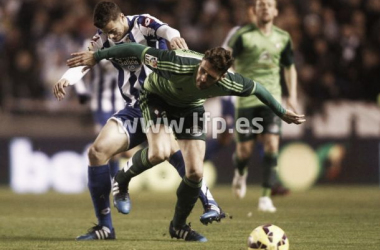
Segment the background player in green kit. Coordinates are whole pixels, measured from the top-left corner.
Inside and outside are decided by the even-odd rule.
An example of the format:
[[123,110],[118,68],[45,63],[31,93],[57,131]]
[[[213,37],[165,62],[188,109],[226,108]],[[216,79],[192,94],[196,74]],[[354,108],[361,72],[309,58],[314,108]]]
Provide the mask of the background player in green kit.
[[[257,0],[251,2],[248,8],[252,8],[255,15],[255,21],[240,28],[229,40],[228,45],[232,50],[235,61],[234,67],[236,71],[251,79],[258,81],[280,102],[281,98],[280,72],[280,68],[284,67],[284,78],[288,88],[289,96],[287,99],[287,106],[294,111],[297,104],[297,92],[296,87],[297,77],[293,59],[292,41],[288,33],[273,25],[273,20],[278,14],[277,5],[276,0]],[[236,119],[243,117],[247,117],[251,119],[256,117],[263,118],[262,125],[264,130],[260,135],[264,146],[262,195],[259,200],[258,210],[266,212],[275,212],[276,210],[270,197],[272,187],[276,179],[276,174],[277,158],[279,147],[279,142],[281,131],[281,120],[263,103],[252,95],[251,97],[237,98],[235,113]],[[248,132],[246,133],[240,133],[236,132],[236,151],[233,158],[235,169],[235,173],[232,185],[233,193],[239,198],[243,198],[246,193],[246,180],[248,172],[247,164],[252,154],[254,143],[257,138],[258,134]]]
[[130,179],[130,174],[139,173],[167,159],[170,155],[170,139],[171,134],[166,125],[176,121],[179,126],[171,128],[175,134],[182,152],[185,163],[186,173],[177,190],[177,202],[174,215],[169,227],[169,232],[172,238],[203,242],[208,241],[205,237],[190,228],[185,222],[195,204],[200,191],[203,175],[203,161],[205,150],[205,135],[203,130],[204,126],[202,118],[204,111],[203,105],[206,99],[211,97],[228,95],[245,96],[255,95],[267,105],[286,122],[300,124],[305,121],[304,116],[296,114],[289,110],[285,110],[262,85],[239,74],[227,72],[228,68],[232,65],[233,59],[230,52],[220,47],[206,51],[205,55],[187,50],[166,51],[151,48],[138,44],[129,43],[116,46],[108,49],[100,50],[95,53],[90,51],[73,54],[74,58],[68,60],[68,66],[73,67],[85,65],[92,66],[102,59],[109,58],[121,58],[134,55],[153,71],[145,80],[140,97],[140,105],[147,127],[146,131],[149,147],[139,151],[134,155],[130,169],[118,171],[114,181],[119,186]]

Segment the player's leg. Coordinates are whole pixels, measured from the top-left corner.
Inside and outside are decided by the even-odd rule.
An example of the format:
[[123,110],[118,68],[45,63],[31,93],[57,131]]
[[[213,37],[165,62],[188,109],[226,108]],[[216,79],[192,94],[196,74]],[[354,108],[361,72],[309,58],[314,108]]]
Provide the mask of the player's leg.
[[252,154],[254,144],[254,140],[248,140],[250,141],[238,142],[236,144],[236,150],[233,156],[233,164],[235,169],[234,171],[234,175],[232,183],[232,189],[234,196],[241,199],[245,197],[246,193],[246,181],[248,174],[248,163],[250,158]]
[[[92,112],[92,114],[94,122],[94,129],[96,136],[97,134],[98,136],[102,129],[107,123],[109,119],[109,118],[113,116],[115,112],[108,112],[100,110],[97,110]],[[119,159],[116,155],[109,160],[108,165],[109,165],[111,178],[113,178],[116,173],[119,169]]]
[[203,179],[199,198],[201,201],[204,211],[202,215],[200,216],[200,220],[204,225],[208,225],[208,223],[212,223],[214,221],[220,222],[221,220],[222,219],[226,217],[226,215],[216,201],[213,196],[207,185],[206,181],[204,180]]
[[170,154],[170,134],[167,133],[163,127],[159,132],[155,133],[149,131],[146,133],[148,140],[149,147],[143,148],[137,151],[127,163],[124,168],[117,173],[114,179],[113,188],[114,204],[120,213],[127,214],[130,212],[131,207],[128,188],[130,182],[132,178],[140,174],[145,171],[169,158]]
[[[124,214],[128,214],[130,211],[130,202],[128,190],[129,183],[132,178],[140,174],[146,170],[168,159],[169,159],[171,151],[171,134],[165,126],[164,123],[165,111],[164,107],[161,107],[161,103],[159,98],[155,96],[147,98],[147,92],[141,92],[140,99],[140,104],[141,110],[144,115],[144,119],[146,127],[146,137],[148,141],[149,149],[148,147],[138,150],[128,162],[124,168],[117,173],[114,179],[113,188],[114,204],[118,211]],[[155,108],[150,108],[149,104],[152,102]],[[142,124],[139,123],[140,129]],[[140,119],[142,116],[140,111],[140,113]]]
[[270,197],[271,195],[271,190],[276,180],[277,173],[276,169],[277,165],[277,158],[279,146],[279,142],[280,136],[277,134],[267,134],[269,133],[263,135],[264,153],[262,165],[263,167],[263,175],[262,190],[262,194],[259,200],[258,210],[265,212],[275,212],[276,210]]
[[[206,225],[214,221],[219,221],[225,217],[225,213],[221,209],[209,189],[205,180],[203,180],[201,190],[199,195],[199,199],[201,200],[203,208],[204,208],[204,212],[200,218],[201,222]],[[174,136],[172,136],[172,150],[171,155],[169,159],[169,163],[174,167],[182,178],[184,177],[185,173],[185,164],[182,153],[179,148],[178,144],[175,140]]]
[[113,120],[109,120],[100,132],[94,143],[90,147],[88,154],[90,164],[88,168],[88,186],[91,196],[96,216],[99,224],[86,234],[78,237],[77,240],[115,239],[115,235],[112,223],[110,204],[109,196],[111,188],[110,171],[108,164],[108,160],[114,155],[128,148],[129,140],[127,134],[121,133],[117,122]]
[[270,197],[271,193],[271,189],[273,185],[276,180],[276,176],[277,158],[279,147],[279,142],[281,130],[281,119],[274,114],[269,108],[264,106],[259,108],[260,110],[260,117],[264,117],[263,126],[264,130],[262,136],[262,141],[264,148],[264,153],[262,163],[263,171],[262,194],[259,200],[258,209],[259,211],[268,212],[275,212],[276,210]]
[[119,170],[120,163],[119,165],[120,158],[117,156],[113,157],[109,160],[110,175],[112,179],[113,178]]
[[169,232],[172,238],[181,238],[187,241],[195,241],[204,242],[208,240],[206,238],[190,228],[186,223],[187,218],[192,210],[199,196],[202,184],[203,174],[203,158],[205,151],[205,142],[202,140],[185,140],[181,139],[178,141],[184,158],[186,169],[185,175],[182,180],[177,190],[177,202],[175,208],[175,213],[169,227]]
[[256,132],[252,126],[251,121],[255,118],[256,114],[254,113],[253,108],[237,108],[235,114],[235,131],[236,149],[233,155],[233,165],[235,169],[232,184],[232,191],[234,196],[241,199],[245,197],[246,191],[246,181],[248,174],[248,165],[247,165],[252,154],[254,144],[254,140],[256,137]]

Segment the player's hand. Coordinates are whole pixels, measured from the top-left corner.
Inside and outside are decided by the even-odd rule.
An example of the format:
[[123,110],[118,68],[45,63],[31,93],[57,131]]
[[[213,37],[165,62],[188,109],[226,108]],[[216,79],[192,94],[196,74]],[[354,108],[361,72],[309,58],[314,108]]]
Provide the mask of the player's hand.
[[66,94],[66,93],[64,89],[66,87],[69,85],[69,81],[65,79],[61,79],[54,85],[53,89],[53,93],[54,95],[59,101],[63,99]]
[[287,123],[290,124],[294,123],[295,124],[301,124],[306,121],[305,117],[306,116],[302,114],[302,115],[297,114],[294,112],[290,110],[286,110],[286,113],[280,118],[283,120]]
[[67,65],[71,68],[80,66],[84,66],[86,67],[82,70],[83,72],[92,67],[97,63],[94,56],[94,52],[92,51],[82,51],[84,52],[80,52],[72,53],[71,56],[73,57],[67,60]]
[[298,105],[297,102],[297,98],[295,97],[290,97],[286,98],[286,104],[288,108],[295,112],[297,112],[297,109],[296,109]]
[[170,48],[171,50],[180,49],[188,49],[188,47],[184,39],[180,37],[174,37],[170,42]]

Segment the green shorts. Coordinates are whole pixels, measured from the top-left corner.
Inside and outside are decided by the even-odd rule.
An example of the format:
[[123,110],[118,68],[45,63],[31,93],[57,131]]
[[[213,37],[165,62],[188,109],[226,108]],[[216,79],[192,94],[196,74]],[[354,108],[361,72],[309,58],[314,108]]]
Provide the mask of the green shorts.
[[[147,128],[159,124],[164,124],[171,128],[174,134],[178,140],[206,140],[206,136],[204,132],[204,121],[203,116],[205,111],[203,106],[189,107],[184,108],[173,106],[165,102],[161,97],[143,89],[140,93],[140,106],[145,122]],[[155,128],[151,128],[153,132]]]
[[[258,107],[244,108],[240,108],[235,110],[235,136],[237,142],[243,142],[251,140],[256,138],[260,134],[276,134],[281,135],[281,118],[276,115],[269,107],[265,106],[256,106]],[[242,122],[244,118],[247,122]]]

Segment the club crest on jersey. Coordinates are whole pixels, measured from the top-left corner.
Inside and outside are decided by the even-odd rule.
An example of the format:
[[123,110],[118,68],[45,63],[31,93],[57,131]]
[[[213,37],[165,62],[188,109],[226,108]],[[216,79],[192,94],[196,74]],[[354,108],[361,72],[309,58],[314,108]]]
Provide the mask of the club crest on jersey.
[[148,54],[146,54],[145,57],[145,65],[151,66],[153,68],[157,68],[158,66],[158,58]]
[[258,61],[261,62],[266,62],[271,60],[272,58],[272,57],[268,51],[264,51],[260,54],[259,59]]

